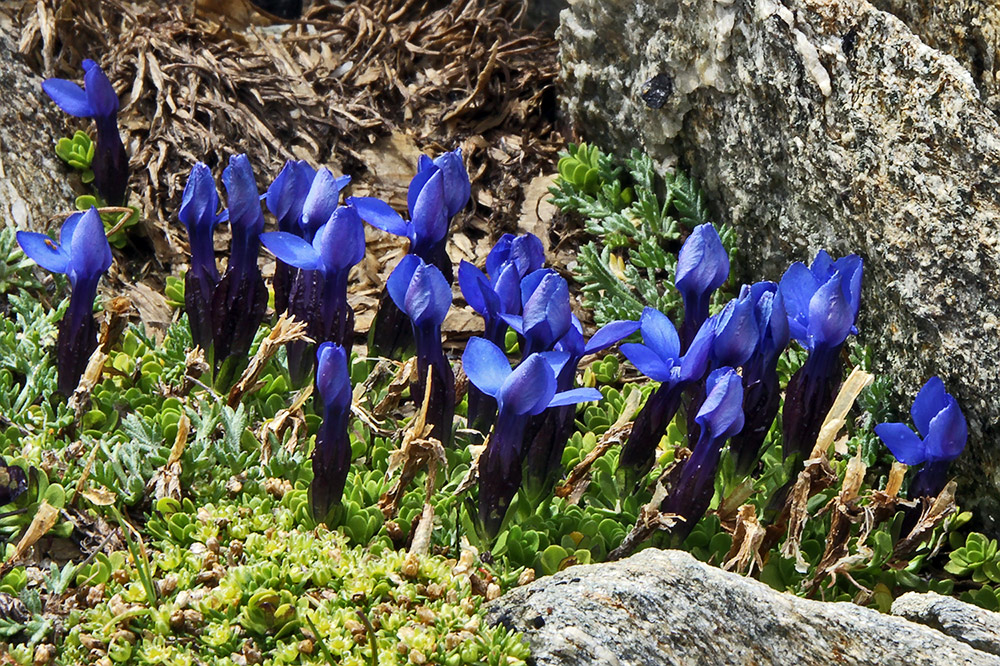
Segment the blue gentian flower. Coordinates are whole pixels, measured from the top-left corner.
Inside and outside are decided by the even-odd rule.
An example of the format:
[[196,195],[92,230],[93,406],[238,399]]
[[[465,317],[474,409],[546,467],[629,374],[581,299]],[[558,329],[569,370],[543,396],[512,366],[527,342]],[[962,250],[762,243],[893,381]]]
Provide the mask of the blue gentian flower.
[[672,537],[678,545],[690,532],[709,507],[714,491],[714,481],[723,447],[727,439],[740,432],[744,424],[742,379],[732,367],[714,370],[707,379],[707,395],[695,418],[699,426],[699,438],[692,450],[691,456],[683,463],[677,484],[670,492],[661,505],[661,512],[682,516],[685,520],[671,530]]
[[[460,150],[456,150],[432,160],[423,155],[418,162],[418,172],[411,181],[408,191],[407,201],[409,220],[405,221],[385,202],[373,197],[352,197],[347,200],[356,206],[362,219],[375,227],[392,234],[407,237],[410,241],[409,253],[438,268],[450,285],[453,281],[453,267],[446,251],[446,240],[450,219],[467,204],[471,191],[468,176],[462,163]],[[376,316],[369,334],[369,351],[394,358],[410,347],[412,342],[401,313],[387,294],[383,293]]]
[[686,350],[703,323],[708,318],[711,293],[724,283],[728,276],[730,267],[728,256],[715,227],[708,223],[697,226],[686,240],[679,251],[675,276],[675,285],[682,297],[685,315],[680,333],[681,349]]
[[911,408],[911,417],[919,432],[919,436],[903,423],[883,423],[875,426],[875,431],[897,460],[907,465],[923,465],[914,478],[909,489],[909,498],[936,497],[944,487],[950,462],[958,457],[965,448],[968,435],[967,422],[955,398],[946,392],[942,380],[934,375],[920,390]]
[[649,397],[646,403],[636,416],[632,429],[620,455],[619,467],[625,470],[626,484],[631,487],[646,473],[653,464],[657,445],[662,438],[680,406],[682,394],[686,388],[702,379],[708,367],[709,357],[714,336],[714,320],[704,322],[685,354],[681,355],[681,343],[674,325],[666,315],[652,308],[646,307],[640,319],[640,328],[643,338],[643,344],[630,343],[621,345],[621,351],[638,370],[661,385]]
[[88,212],[74,214],[67,218],[60,231],[60,243],[55,243],[47,235],[31,232],[17,232],[17,240],[25,255],[47,270],[67,275],[72,288],[69,307],[60,323],[57,343],[58,391],[69,397],[74,392],[91,355],[97,346],[97,325],[93,316],[93,307],[100,278],[109,268],[112,262],[112,254],[99,213],[92,207]]
[[322,410],[322,420],[316,435],[316,443],[312,455],[312,464],[314,476],[310,489],[312,510],[315,519],[320,522],[328,513],[330,508],[341,501],[351,461],[351,447],[348,428],[351,413],[352,389],[349,372],[347,351],[341,346],[330,342],[324,342],[317,348],[317,367],[315,383],[319,404]]
[[749,287],[743,286],[741,296],[748,293],[754,305],[758,336],[755,351],[743,366],[744,402],[745,425],[741,432],[731,439],[730,449],[733,454],[737,475],[745,475],[750,472],[779,408],[780,394],[777,365],[780,354],[787,346],[789,339],[788,322],[782,297],[776,284],[772,282],[759,282]]
[[102,198],[109,204],[119,206],[126,204],[128,177],[128,158],[120,136],[117,121],[117,114],[119,110],[119,100],[110,81],[98,65],[91,58],[83,61],[85,89],[68,80],[53,78],[45,80],[42,84],[43,89],[56,104],[69,115],[94,119],[97,131],[97,137],[93,162],[94,184]]
[[427,381],[431,381],[430,401],[427,407],[427,419],[432,427],[431,435],[446,445],[450,442],[455,402],[454,374],[444,354],[441,339],[441,326],[451,305],[452,299],[451,288],[446,279],[436,267],[426,263],[417,256],[412,254],[404,257],[387,280],[387,290],[394,303],[411,321],[417,355],[418,379],[411,393],[416,401],[423,401]]
[[[288,160],[265,194],[265,202],[268,209],[276,218],[279,231],[301,235],[300,221],[304,202],[316,175],[316,170],[305,161]],[[272,284],[274,292],[275,313],[285,312],[288,306],[288,297],[296,271],[279,258],[276,263]]]
[[212,342],[212,297],[220,277],[216,266],[213,239],[215,227],[220,221],[218,192],[210,170],[205,164],[198,162],[192,168],[184,190],[178,216],[187,229],[191,254],[190,268],[185,277],[185,307],[194,343],[206,351]]
[[491,281],[495,281],[501,270],[506,264],[514,264],[520,279],[541,268],[545,261],[544,248],[541,240],[533,234],[529,233],[516,236],[508,233],[503,234],[491,250],[486,259],[486,269],[491,277]]
[[463,356],[463,368],[471,383],[497,400],[499,412],[496,422],[479,461],[479,522],[487,535],[494,536],[498,531],[511,501],[521,484],[524,447],[524,433],[528,417],[542,413],[545,409],[602,399],[600,392],[589,387],[558,392],[556,376],[569,357],[564,351],[530,354],[513,371],[502,349],[482,338],[474,337],[469,340]]
[[840,379],[840,352],[848,336],[857,332],[855,325],[859,307],[863,260],[855,254],[834,261],[821,249],[809,269],[799,262],[792,264],[782,277],[779,288],[787,314],[790,334],[810,352],[806,362],[791,378],[787,387],[783,413],[784,455],[799,454],[805,459],[815,443],[822,421],[832,405]]
[[[533,495],[538,496],[548,493],[562,471],[562,456],[567,442],[574,432],[576,408],[573,404],[553,408],[531,418],[526,431],[527,450],[525,456],[528,486]],[[603,351],[636,332],[640,325],[639,321],[623,320],[610,322],[597,331],[588,341],[584,337],[580,321],[573,315],[571,326],[567,332],[554,346],[554,351],[567,353],[567,359],[558,373],[556,386],[558,393],[573,389],[580,361],[586,356]]]
[[555,343],[567,333],[571,326],[571,312],[568,285],[566,280],[550,269],[541,269],[533,272],[522,279],[520,287],[521,291],[522,315],[500,314],[503,318],[524,340],[522,353],[524,357],[533,353],[552,350]]
[[[336,207],[328,221],[317,230],[311,243],[291,233],[281,231],[262,234],[261,242],[277,257],[288,265],[301,270],[290,295],[289,313],[307,324],[307,336],[318,342],[332,341],[346,348],[353,344],[354,328],[354,313],[347,300],[348,277],[352,267],[365,257],[365,239],[363,222],[352,205]],[[290,373],[295,384],[302,383],[312,367],[311,344],[301,341],[288,344],[288,357]],[[300,359],[309,359],[309,363],[302,363]]]
[[222,386],[234,378],[239,367],[247,362],[247,356],[254,337],[263,319],[267,303],[267,291],[257,261],[264,222],[259,196],[252,168],[246,154],[232,156],[222,176],[227,193],[228,213],[232,236],[230,255],[226,270],[213,295],[212,321],[213,327],[214,365],[229,364],[220,374]]

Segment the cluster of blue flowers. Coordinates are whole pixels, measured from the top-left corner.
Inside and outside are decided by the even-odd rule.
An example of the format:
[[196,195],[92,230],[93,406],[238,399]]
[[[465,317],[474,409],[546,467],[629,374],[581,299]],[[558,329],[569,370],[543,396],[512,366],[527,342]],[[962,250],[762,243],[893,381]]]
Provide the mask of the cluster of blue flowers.
[[[709,316],[710,297],[729,277],[729,258],[713,225],[695,227],[679,252],[675,282],[686,309],[680,332],[664,313],[647,307],[639,321],[612,321],[586,341],[580,321],[571,312],[568,282],[545,264],[542,242],[534,235],[504,235],[486,258],[485,272],[463,260],[458,269],[459,286],[467,303],[484,318],[484,334],[470,339],[461,360],[469,381],[468,424],[490,437],[478,462],[479,522],[485,534],[495,535],[524,479],[535,493],[546,493],[561,474],[561,456],[574,427],[575,404],[602,398],[596,389],[574,387],[580,361],[641,331],[642,343],[624,343],[620,349],[636,368],[659,384],[637,416],[618,462],[628,481],[638,483],[652,467],[658,444],[680,409],[686,413],[690,456],[679,465],[661,509],[685,518],[675,533],[682,539],[709,507],[722,451],[728,441],[737,473],[752,473],[781,402],[777,368],[780,353],[795,339],[809,356],[787,385],[782,416],[784,454],[804,461],[840,385],[842,346],[856,330],[863,262],[856,254],[834,260],[822,250],[808,267],[796,261],[778,282],[748,284],[715,315]],[[232,377],[245,360],[265,313],[268,294],[257,260],[262,243],[278,260],[273,281],[275,308],[305,323],[312,343],[292,342],[288,350],[289,374],[298,386],[314,377],[322,419],[313,456],[312,508],[319,518],[341,499],[351,462],[348,428],[352,397],[348,351],[354,342],[354,314],[347,300],[349,272],[365,255],[364,223],[409,239],[409,251],[389,277],[369,342],[369,352],[395,356],[415,347],[419,377],[410,395],[424,404],[432,438],[451,444],[456,397],[455,376],[442,347],[441,326],[452,304],[453,265],[445,250],[450,221],[469,203],[471,186],[459,149],[432,159],[422,155],[408,190],[406,220],[382,200],[370,197],[340,197],[351,179],[290,160],[262,196],[246,154],[233,156],[222,174],[228,205],[224,210],[210,168],[198,162],[191,170],[177,216],[188,229],[191,259],[186,278],[185,305],[194,342],[207,351],[218,377]],[[57,242],[42,234],[19,232],[18,240],[25,253],[45,269],[67,274],[72,287],[71,303],[58,332],[59,391],[72,393],[97,342],[92,311],[98,283],[113,259],[97,209],[68,217]],[[910,497],[936,495],[944,485],[949,464],[964,448],[968,430],[959,406],[936,376],[919,392],[911,413],[920,437],[902,423],[880,424],[875,430],[900,462],[923,466],[912,483]],[[44,82],[45,91],[69,114],[96,119],[99,143],[94,168],[98,189],[107,201],[121,203],[126,198],[127,162],[116,125],[118,101],[105,74],[90,60],[84,62],[86,89],[56,78]],[[230,224],[232,239],[226,271],[218,273],[212,235],[222,221]],[[513,368],[503,349],[508,327],[519,336],[521,359]],[[264,234],[263,200],[279,230]]]

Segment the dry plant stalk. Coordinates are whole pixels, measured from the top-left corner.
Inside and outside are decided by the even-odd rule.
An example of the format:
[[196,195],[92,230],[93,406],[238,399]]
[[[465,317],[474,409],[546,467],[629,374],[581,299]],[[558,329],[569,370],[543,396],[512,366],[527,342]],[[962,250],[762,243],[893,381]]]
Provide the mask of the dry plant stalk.
[[17,544],[10,558],[0,566],[0,578],[6,576],[24,556],[30,548],[54,526],[58,519],[60,510],[43,500],[39,506],[29,526]]
[[[856,366],[842,385],[839,392],[820,429],[816,442],[809,459],[816,459],[822,451],[827,453],[837,434],[845,424],[847,416],[861,392],[874,381],[874,375],[865,372]],[[843,455],[847,450],[837,452]]]
[[869,530],[865,530],[857,543],[858,554],[851,556],[849,548],[852,526],[864,518],[865,510],[858,506],[859,493],[868,467],[861,458],[860,450],[849,461],[840,493],[822,510],[832,512],[830,529],[826,540],[825,549],[812,579],[806,583],[808,589],[815,589],[828,574],[834,580],[838,572],[849,576],[848,572],[852,565],[859,563],[858,555],[870,555],[870,551],[864,545]]
[[181,497],[180,478],[182,471],[180,460],[188,440],[190,425],[190,420],[186,413],[182,412],[178,425],[178,430],[167,461],[162,469],[157,471],[147,485],[147,492],[153,490],[154,497],[158,500],[168,496],[179,501]]
[[261,343],[255,355],[234,386],[230,390],[227,400],[227,405],[232,408],[238,407],[245,395],[260,388],[258,379],[265,366],[283,345],[290,342],[302,340],[309,342],[315,342],[306,336],[306,323],[298,321],[282,312],[270,333]]
[[735,571],[739,573],[748,575],[752,574],[755,568],[759,571],[764,566],[759,552],[760,546],[766,534],[766,530],[761,526],[757,518],[755,507],[751,504],[744,504],[736,510],[736,524],[733,534],[732,546],[724,558],[722,568],[727,571]]
[[262,464],[268,464],[272,453],[271,436],[280,443],[289,427],[293,430],[289,443],[289,450],[293,450],[298,438],[298,430],[305,425],[301,409],[305,402],[313,394],[314,384],[310,383],[300,391],[291,405],[278,411],[273,418],[264,422],[259,430],[258,439],[261,443],[262,451]]
[[928,498],[923,499],[924,507],[921,517],[908,535],[896,543],[891,560],[893,562],[904,562],[944,519],[956,511],[955,493],[957,485],[954,480],[949,482],[937,497],[932,501]]
[[395,410],[399,403],[403,393],[417,377],[417,367],[416,358],[414,357],[399,366],[395,375],[387,388],[386,396],[372,409],[372,415],[377,418],[385,416]]

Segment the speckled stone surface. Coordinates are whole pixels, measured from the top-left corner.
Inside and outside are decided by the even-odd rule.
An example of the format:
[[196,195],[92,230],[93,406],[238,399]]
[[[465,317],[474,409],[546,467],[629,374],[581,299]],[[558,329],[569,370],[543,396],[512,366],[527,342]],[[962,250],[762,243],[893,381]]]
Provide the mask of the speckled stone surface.
[[68,134],[66,117],[41,90],[41,79],[24,64],[17,52],[17,33],[9,17],[0,11],[0,225],[45,232],[47,221],[57,213],[74,210],[75,193],[71,186],[71,179],[76,178],[54,153],[54,144],[58,137]]
[[[807,260],[822,247],[837,255],[857,251],[867,260],[860,329],[880,360],[879,370],[890,374],[906,410],[919,387],[931,374],[940,374],[970,417],[970,442],[958,465],[962,506],[975,509],[982,528],[996,536],[1000,522],[1000,342],[1000,130],[997,117],[982,100],[972,75],[953,58],[924,44],[902,21],[862,0],[578,0],[562,13],[560,30],[564,105],[584,137],[623,152],[634,145],[646,149],[665,168],[679,158],[703,183],[719,219],[734,223],[739,231],[745,278],[777,279],[791,260]],[[658,95],[652,109],[643,98],[644,83],[670,81],[670,95]]]
[[512,591],[488,605],[487,621],[523,631],[530,644],[536,666],[726,666],[755,664],[773,666],[882,666],[902,664],[909,666],[994,666],[1000,664],[1000,657],[978,650],[934,629],[849,603],[825,603],[778,592],[758,581],[703,564],[685,552],[648,549],[620,562],[574,567]]
[[892,603],[891,613],[917,623],[923,624],[938,630],[983,652],[1000,655],[1000,614],[977,607],[954,598],[930,592],[926,593],[907,592]]
[[871,0],[875,6],[898,17],[927,44],[955,57],[964,68],[970,71],[988,106],[995,112],[1000,113],[1000,4],[994,0]]

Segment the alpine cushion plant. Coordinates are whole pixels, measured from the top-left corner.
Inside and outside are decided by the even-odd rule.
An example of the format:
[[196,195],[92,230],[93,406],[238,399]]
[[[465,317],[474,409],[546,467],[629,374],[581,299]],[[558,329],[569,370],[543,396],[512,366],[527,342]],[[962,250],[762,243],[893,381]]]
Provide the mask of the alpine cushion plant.
[[794,262],[782,276],[779,287],[787,315],[790,336],[810,352],[803,366],[792,376],[787,386],[782,419],[785,456],[797,454],[804,459],[810,452],[816,440],[823,419],[832,405],[840,379],[840,352],[848,336],[857,332],[855,325],[859,309],[862,274],[862,259],[852,254],[834,261],[821,249],[808,269],[802,262]]
[[222,176],[227,193],[228,215],[232,237],[230,255],[226,270],[213,293],[212,317],[213,327],[213,363],[219,374],[217,378],[221,385],[227,385],[237,375],[238,366],[247,363],[247,355],[257,330],[263,320],[267,302],[267,290],[257,262],[264,220],[253,171],[246,154],[233,155]]
[[681,351],[685,351],[691,343],[702,324],[709,316],[710,295],[727,280],[730,268],[728,255],[713,224],[708,223],[697,226],[683,244],[678,254],[675,276],[675,286],[682,296],[685,316],[680,330]]
[[742,379],[733,368],[725,367],[711,372],[706,382],[706,398],[694,419],[699,426],[699,437],[689,458],[683,462],[678,481],[661,504],[661,512],[680,515],[685,520],[671,530],[672,537],[677,545],[688,535],[709,507],[714,493],[714,482],[723,447],[727,439],[739,432],[744,424]]
[[[544,262],[544,249],[540,240],[531,233],[515,237],[511,234],[504,234],[487,256],[486,265],[489,277],[473,264],[463,260],[458,269],[458,280],[467,304],[484,318],[484,337],[498,346],[503,346],[508,325],[501,315],[520,315],[522,306],[520,284],[524,277],[540,268]],[[493,398],[482,393],[474,385],[470,385],[468,395],[468,427],[485,432],[490,428],[496,413],[496,404]]]
[[431,382],[429,400],[424,406],[431,429],[430,436],[436,438],[446,446],[450,443],[455,404],[454,373],[442,349],[441,326],[452,303],[451,288],[443,274],[435,267],[426,263],[416,255],[407,255],[399,263],[387,280],[386,289],[395,304],[410,320],[416,345],[418,378],[411,393],[417,402],[424,400],[427,382]]
[[968,431],[966,420],[955,398],[946,392],[942,380],[935,375],[926,382],[916,397],[909,412],[920,436],[903,423],[883,423],[875,426],[875,431],[897,460],[907,465],[923,465],[912,481],[908,492],[909,498],[936,497],[945,485],[949,464],[960,455],[967,443]]
[[100,278],[109,268],[112,262],[112,255],[101,218],[96,208],[92,207],[89,211],[68,216],[60,231],[60,243],[55,243],[48,235],[31,232],[17,232],[17,240],[25,255],[47,270],[67,275],[72,288],[69,307],[60,323],[57,343],[58,391],[69,397],[76,388],[91,355],[97,346],[97,324],[93,316],[93,307]]
[[498,401],[498,416],[478,464],[479,485],[478,520],[483,533],[490,539],[497,534],[511,501],[521,484],[525,428],[529,417],[540,414],[546,409],[602,399],[601,393],[591,387],[558,392],[556,376],[568,359],[566,352],[550,352],[530,354],[513,371],[503,351],[491,342],[474,336],[469,341],[462,356],[463,368],[471,383]]
[[220,278],[215,260],[213,236],[215,228],[223,216],[219,213],[220,199],[211,171],[205,164],[198,162],[192,168],[184,190],[178,216],[187,229],[191,256],[190,267],[185,277],[185,307],[194,343],[207,351],[212,341],[211,303],[215,288]]
[[664,313],[647,307],[639,320],[644,344],[628,343],[621,345],[621,351],[638,370],[661,385],[653,392],[635,418],[633,426],[619,458],[619,468],[624,470],[627,487],[631,487],[648,472],[654,461],[656,448],[680,406],[684,390],[693,383],[701,380],[705,374],[714,337],[715,320],[710,319],[704,322],[685,354],[680,353],[681,343],[674,325]]
[[[471,194],[471,184],[461,157],[461,148],[432,159],[423,155],[418,159],[418,170],[408,187],[407,202],[409,220],[404,221],[401,216],[384,201],[373,197],[352,197],[347,200],[356,206],[363,220],[375,227],[393,235],[404,236],[411,240],[408,252],[439,269],[449,284],[453,281],[453,267],[446,251],[446,240],[450,221],[469,201]],[[403,315],[394,307],[394,303],[384,292],[370,335],[369,348],[374,352],[393,357],[411,344],[405,327],[398,325]]]
[[125,205],[128,180],[128,158],[120,136],[117,121],[117,114],[119,110],[119,100],[109,79],[95,61],[86,58],[83,62],[85,89],[71,81],[55,78],[46,79],[42,84],[43,90],[63,111],[75,117],[93,118],[95,122],[97,133],[96,150],[92,165],[95,186],[103,199],[109,204],[117,206]]
[[325,341],[317,349],[315,384],[322,413],[322,420],[316,434],[316,441],[312,456],[313,480],[310,487],[311,503],[314,518],[318,521],[324,520],[332,506],[340,502],[346,482],[351,461],[351,447],[348,428],[351,414],[352,394],[347,351],[341,345]]

